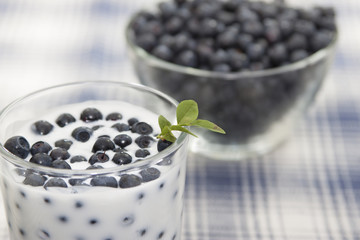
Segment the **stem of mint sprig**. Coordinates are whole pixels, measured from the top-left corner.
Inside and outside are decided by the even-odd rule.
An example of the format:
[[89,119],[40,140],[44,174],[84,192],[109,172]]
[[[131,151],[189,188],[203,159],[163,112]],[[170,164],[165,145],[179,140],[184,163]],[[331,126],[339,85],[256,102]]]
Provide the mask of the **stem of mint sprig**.
[[198,137],[187,128],[192,126],[204,128],[217,133],[225,134],[224,130],[215,124],[207,120],[198,119],[199,112],[198,108],[198,104],[193,100],[185,100],[180,102],[176,110],[177,125],[173,125],[162,115],[159,116],[158,120],[161,131],[161,133],[156,137],[162,140],[166,140],[170,142],[175,142],[177,137],[171,132],[175,131],[179,131],[184,132],[193,136]]

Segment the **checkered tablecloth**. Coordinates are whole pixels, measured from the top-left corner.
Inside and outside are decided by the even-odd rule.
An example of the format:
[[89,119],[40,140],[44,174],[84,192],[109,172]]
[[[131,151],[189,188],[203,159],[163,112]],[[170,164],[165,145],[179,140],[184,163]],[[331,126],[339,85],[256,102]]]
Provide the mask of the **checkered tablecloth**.
[[[185,201],[183,240],[325,240],[360,239],[360,45],[360,0],[289,0],[288,2],[300,5],[324,4],[333,6],[337,9],[340,37],[334,64],[316,101],[303,121],[297,127],[287,142],[273,152],[262,157],[238,161],[216,161],[189,154]],[[125,24],[131,13],[154,2],[149,0],[33,0],[0,0],[0,108],[16,98],[40,88],[66,82],[91,79],[117,80],[133,82],[137,81],[133,73],[127,57],[123,31]],[[0,207],[0,240],[8,240],[7,227],[3,208]]]

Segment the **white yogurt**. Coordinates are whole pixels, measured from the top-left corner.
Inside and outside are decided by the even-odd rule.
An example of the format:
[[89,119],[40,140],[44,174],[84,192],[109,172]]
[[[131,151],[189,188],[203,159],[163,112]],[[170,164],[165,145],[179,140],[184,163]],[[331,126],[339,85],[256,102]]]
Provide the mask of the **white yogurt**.
[[[22,184],[24,177],[15,173],[15,169],[11,169],[3,179],[2,189],[7,213],[11,239],[16,240],[26,239],[31,240],[43,239],[60,240],[105,240],[162,239],[167,240],[180,239],[181,232],[182,200],[184,191],[186,156],[186,151],[179,149],[171,158],[164,160],[170,164],[159,164],[152,166],[160,171],[160,175],[157,179],[147,182],[142,182],[139,186],[128,188],[122,188],[83,186],[71,186],[67,178],[63,178],[67,184],[69,188],[51,187],[46,189],[42,186],[36,187]],[[110,135],[111,139],[121,133],[110,127],[116,122],[103,120],[90,123],[83,123],[79,118],[81,111],[88,107],[95,107],[101,111],[104,118],[111,112],[120,112],[124,117],[117,122],[127,123],[127,119],[135,117],[142,121],[149,123],[154,129],[153,136],[159,132],[157,125],[157,115],[145,109],[119,102],[88,102],[56,109],[52,112],[29,123],[19,130],[18,135],[24,136],[31,145],[37,141],[45,141],[52,145],[57,140],[67,138],[74,142],[68,152],[72,155],[82,155],[88,158],[92,155],[91,150],[94,143],[99,135]],[[94,132],[92,137],[87,143],[80,143],[71,137],[71,131],[78,126],[93,126],[96,125],[105,125]],[[31,130],[32,123],[38,120],[46,120],[55,126],[52,132],[45,136],[39,136]],[[71,113],[77,121],[61,129],[55,122],[56,118],[62,113]],[[133,143],[126,148],[129,154],[135,159],[134,152],[139,148],[134,142],[138,134],[127,131],[122,133],[130,135],[133,139]],[[72,169],[86,169],[90,164],[86,162],[71,164]],[[101,164],[105,169],[117,166],[111,160],[113,153],[107,151],[111,161]],[[157,153],[155,142],[148,150],[153,155]],[[112,175],[118,183],[121,176]],[[139,169],[131,173],[140,176]],[[89,184],[91,179],[87,179],[83,182]],[[48,180],[52,177],[46,176]]]

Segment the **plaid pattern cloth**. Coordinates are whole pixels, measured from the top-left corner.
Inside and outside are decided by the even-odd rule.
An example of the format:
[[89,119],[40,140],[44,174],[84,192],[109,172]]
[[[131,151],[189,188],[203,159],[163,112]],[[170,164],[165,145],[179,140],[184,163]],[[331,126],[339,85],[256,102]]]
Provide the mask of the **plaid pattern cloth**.
[[[184,240],[341,240],[360,239],[360,84],[358,80],[360,73],[358,65],[360,59],[360,35],[358,31],[360,27],[360,2],[356,0],[289,0],[289,4],[302,5],[320,4],[333,6],[337,9],[340,35],[335,61],[316,102],[285,144],[274,151],[262,157],[240,161],[214,161],[190,154],[188,164],[183,235]],[[144,1],[136,0],[61,0],[56,1],[0,0],[0,81],[1,85],[0,104],[1,108],[15,98],[40,88],[60,83],[89,79],[101,79],[137,82],[127,58],[123,31],[128,18],[133,12],[154,2],[149,0]],[[7,226],[3,208],[0,207],[0,239],[8,240]]]

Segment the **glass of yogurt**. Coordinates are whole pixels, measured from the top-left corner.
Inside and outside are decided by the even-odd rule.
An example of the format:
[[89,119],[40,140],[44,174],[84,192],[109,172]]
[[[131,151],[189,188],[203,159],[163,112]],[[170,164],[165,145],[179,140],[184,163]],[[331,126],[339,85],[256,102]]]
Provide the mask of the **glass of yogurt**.
[[181,238],[181,231],[188,136],[181,132],[173,144],[160,144],[156,136],[160,131],[157,121],[160,114],[175,122],[177,102],[169,96],[150,88],[139,85],[116,82],[95,81],[74,83],[54,87],[35,92],[12,103],[0,113],[0,138],[1,186],[11,240],[29,239],[34,240],[99,240],[160,239],[173,240]]

